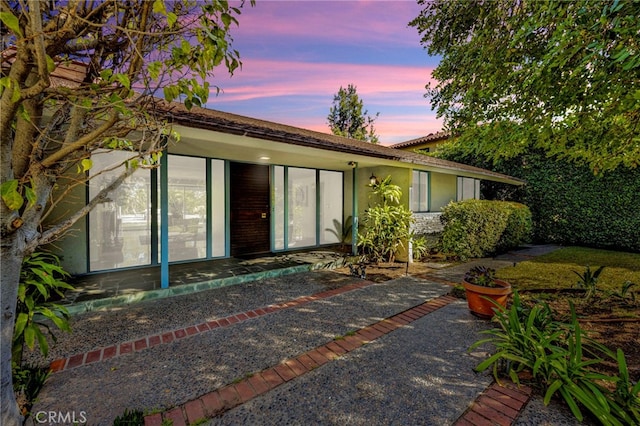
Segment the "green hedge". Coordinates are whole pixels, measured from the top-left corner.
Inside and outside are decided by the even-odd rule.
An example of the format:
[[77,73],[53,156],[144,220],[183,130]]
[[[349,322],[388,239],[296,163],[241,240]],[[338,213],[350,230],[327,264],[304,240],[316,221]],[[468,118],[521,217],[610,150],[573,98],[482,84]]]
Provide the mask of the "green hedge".
[[527,206],[515,202],[480,200],[466,200],[459,202],[452,202],[444,208],[441,217],[444,229],[440,239],[440,248],[442,252],[455,255],[463,259],[474,257],[483,257],[514,248],[530,240],[532,225],[531,212]]
[[524,179],[528,183],[519,189],[509,185],[482,182],[482,193],[485,198],[518,201],[529,206],[533,216],[533,238],[535,242],[574,245],[640,252],[640,168],[630,169],[621,167],[597,176],[586,166],[552,158],[539,151],[534,151],[494,164],[482,161],[481,157],[469,157],[450,155],[447,159],[481,167]]

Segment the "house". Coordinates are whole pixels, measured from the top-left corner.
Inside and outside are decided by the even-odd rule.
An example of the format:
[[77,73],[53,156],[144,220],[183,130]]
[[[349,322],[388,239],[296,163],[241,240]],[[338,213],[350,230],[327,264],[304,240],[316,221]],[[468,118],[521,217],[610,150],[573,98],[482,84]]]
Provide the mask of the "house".
[[[342,226],[350,217],[355,225],[369,204],[370,178],[392,176],[392,182],[402,187],[404,203],[426,224],[439,222],[439,213],[450,201],[479,197],[479,181],[486,180],[522,185],[522,181],[499,173],[379,145],[219,111],[199,108],[188,110],[181,104],[161,101],[156,106],[181,136],[180,142],[168,144],[160,167],[155,169],[140,168],[120,186],[107,201],[100,204],[62,240],[56,242],[56,250],[64,253],[63,266],[73,274],[99,273],[160,264],[164,272],[173,263],[286,252],[341,243]],[[90,174],[96,174],[86,189],[78,189],[66,199],[71,203],[83,203],[113,179],[116,172],[101,172],[106,167],[124,159],[127,153],[112,151],[94,155]],[[59,205],[57,211],[72,211],[69,205]],[[163,273],[163,287],[168,286],[167,271]],[[357,242],[355,237],[351,243],[355,251]]]
[[415,152],[419,151],[424,152],[432,152],[436,150],[438,146],[447,141],[450,137],[450,133],[445,131],[439,131],[441,132],[431,133],[429,135],[407,141],[394,144],[390,146],[392,148]]

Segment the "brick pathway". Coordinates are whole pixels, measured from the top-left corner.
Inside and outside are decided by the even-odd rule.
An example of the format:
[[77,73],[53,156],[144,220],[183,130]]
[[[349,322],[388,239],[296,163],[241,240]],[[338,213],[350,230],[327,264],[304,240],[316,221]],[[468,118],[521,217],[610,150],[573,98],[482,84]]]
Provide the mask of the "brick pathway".
[[289,308],[297,307],[308,303],[342,294],[376,284],[365,280],[334,289],[325,291],[309,296],[304,296],[288,301],[236,314],[184,328],[143,337],[137,340],[114,344],[110,346],[96,349],[91,351],[56,360],[50,363],[50,369],[53,373],[74,368],[143,350],[159,345],[171,343],[172,341],[207,332],[220,327],[227,327],[234,324]]

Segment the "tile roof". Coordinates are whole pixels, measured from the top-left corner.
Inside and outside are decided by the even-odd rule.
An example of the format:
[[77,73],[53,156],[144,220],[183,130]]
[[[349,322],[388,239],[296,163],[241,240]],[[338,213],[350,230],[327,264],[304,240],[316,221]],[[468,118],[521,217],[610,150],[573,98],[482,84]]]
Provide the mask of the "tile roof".
[[157,109],[171,119],[174,123],[190,127],[250,137],[300,146],[366,156],[412,164],[437,168],[464,173],[468,173],[480,175],[485,179],[505,182],[517,185],[524,184],[522,180],[488,170],[437,158],[358,140],[267,121],[215,110],[196,107],[188,110],[180,103],[157,100],[155,104]]
[[394,144],[389,146],[392,148],[407,148],[420,145],[431,142],[449,139],[450,133],[446,131],[439,131],[441,132],[431,133],[425,136],[407,141]]

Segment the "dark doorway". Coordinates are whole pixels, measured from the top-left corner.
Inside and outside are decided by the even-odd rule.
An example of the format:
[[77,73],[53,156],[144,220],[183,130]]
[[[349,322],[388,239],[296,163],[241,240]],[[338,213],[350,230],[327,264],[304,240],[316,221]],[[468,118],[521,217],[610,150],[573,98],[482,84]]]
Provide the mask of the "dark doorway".
[[230,241],[231,256],[235,257],[260,254],[270,252],[270,197],[269,186],[270,179],[269,166],[230,162],[230,206],[231,210],[230,221],[231,232]]

